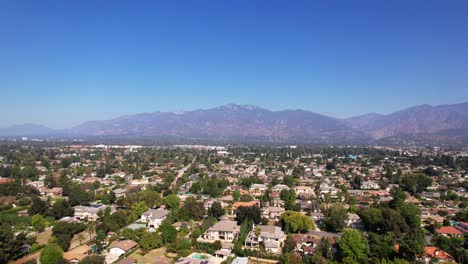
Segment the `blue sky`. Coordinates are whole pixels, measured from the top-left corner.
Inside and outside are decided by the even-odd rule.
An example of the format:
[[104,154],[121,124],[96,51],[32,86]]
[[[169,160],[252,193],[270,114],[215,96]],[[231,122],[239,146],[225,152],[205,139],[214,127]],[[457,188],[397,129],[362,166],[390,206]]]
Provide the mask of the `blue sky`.
[[300,108],[337,117],[347,117],[370,112],[389,113],[412,105],[456,103],[468,100],[468,1],[274,1],[84,1],[42,1],[0,0],[0,93],[3,100],[0,106],[0,127],[29,122],[44,124],[56,128],[74,126],[86,120],[105,119],[131,113],[207,108],[228,103],[252,104],[274,110]]

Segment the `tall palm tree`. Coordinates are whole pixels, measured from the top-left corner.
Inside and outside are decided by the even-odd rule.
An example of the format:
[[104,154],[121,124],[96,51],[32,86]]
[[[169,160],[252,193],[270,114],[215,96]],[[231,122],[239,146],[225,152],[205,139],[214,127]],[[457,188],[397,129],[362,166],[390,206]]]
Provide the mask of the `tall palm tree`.
[[89,235],[89,241],[87,242],[91,242],[92,238],[92,236],[95,232],[95,223],[93,222],[89,223],[88,222],[87,231]]

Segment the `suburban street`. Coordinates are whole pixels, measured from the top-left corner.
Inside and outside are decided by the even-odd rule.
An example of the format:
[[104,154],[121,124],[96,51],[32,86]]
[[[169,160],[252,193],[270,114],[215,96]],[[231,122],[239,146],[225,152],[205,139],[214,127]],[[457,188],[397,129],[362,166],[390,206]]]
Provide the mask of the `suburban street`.
[[191,163],[184,167],[179,170],[178,169],[178,173],[176,177],[172,182],[169,188],[169,189],[173,189],[175,186],[179,178],[181,178],[190,166],[194,163],[196,158],[194,158]]

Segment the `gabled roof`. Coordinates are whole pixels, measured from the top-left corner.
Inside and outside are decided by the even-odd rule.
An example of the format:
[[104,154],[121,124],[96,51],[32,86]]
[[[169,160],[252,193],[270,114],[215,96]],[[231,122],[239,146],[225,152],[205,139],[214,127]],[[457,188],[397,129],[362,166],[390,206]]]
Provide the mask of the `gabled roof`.
[[141,215],[148,216],[152,219],[161,219],[168,215],[170,212],[170,211],[163,209],[150,209]]
[[462,235],[464,234],[460,231],[451,226],[444,226],[436,230],[436,233],[442,234],[455,235]]
[[258,205],[258,201],[253,201],[247,202],[237,201],[239,202],[235,202],[230,209],[235,210],[240,207],[244,206],[245,207],[251,207],[257,205]]
[[443,259],[454,259],[451,255],[435,246],[426,246],[425,249],[425,255],[432,258]]
[[207,231],[213,231],[232,232],[238,232],[240,228],[239,227],[236,221],[226,220],[221,220],[208,229]]
[[137,243],[135,241],[131,240],[122,240],[124,241],[120,241],[111,248],[119,248],[127,252],[132,249],[136,247],[137,245]]

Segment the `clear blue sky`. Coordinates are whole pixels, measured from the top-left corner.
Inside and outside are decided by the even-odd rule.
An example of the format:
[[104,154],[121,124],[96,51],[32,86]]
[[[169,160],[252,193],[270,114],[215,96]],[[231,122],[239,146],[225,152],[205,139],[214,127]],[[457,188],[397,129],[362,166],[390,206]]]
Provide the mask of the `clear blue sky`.
[[85,120],[106,119],[131,113],[207,108],[228,103],[252,104],[274,110],[300,108],[337,117],[346,117],[371,112],[387,113],[418,104],[441,104],[468,101],[468,1],[407,1],[347,1],[241,1],[95,1],[44,1],[0,0],[0,127],[29,122],[44,124],[56,128],[74,126]]

